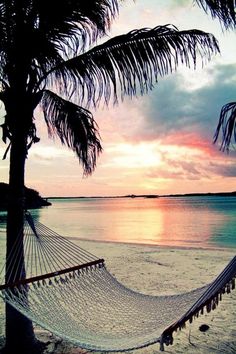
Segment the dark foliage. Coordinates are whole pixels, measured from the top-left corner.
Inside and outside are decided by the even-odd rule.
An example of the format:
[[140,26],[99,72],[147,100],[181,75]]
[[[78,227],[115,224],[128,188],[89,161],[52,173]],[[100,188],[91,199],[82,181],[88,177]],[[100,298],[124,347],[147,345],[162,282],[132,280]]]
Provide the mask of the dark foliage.
[[[28,209],[32,209],[39,208],[43,206],[48,206],[52,204],[48,202],[48,201],[42,198],[36,190],[25,187],[25,207]],[[0,183],[0,210],[7,210],[8,200],[9,189],[9,185],[5,183]]]
[[235,28],[236,24],[236,18],[235,9],[236,5],[235,0],[195,0],[198,5],[207,13],[210,13],[213,18],[218,18],[220,21],[223,27],[227,29],[231,28]]
[[84,172],[86,174],[91,174],[96,165],[96,158],[102,149],[99,141],[97,127],[92,115],[89,111],[79,106],[60,97],[51,91],[45,90],[42,101],[42,106],[50,137],[58,136],[63,145],[65,144],[74,151],[75,151],[83,166]]
[[[48,73],[71,58],[81,54],[87,48],[92,45],[109,30],[112,20],[118,13],[118,0],[89,0],[85,1],[69,0],[47,0],[6,0],[0,2],[0,58],[1,62],[0,71],[1,92],[0,97],[5,106],[6,112],[5,122],[2,126],[3,132],[3,141],[9,144],[6,153],[10,150],[16,126],[26,132],[28,143],[27,148],[29,149],[33,143],[37,143],[39,139],[36,133],[36,127],[33,117],[33,112],[43,97],[44,112],[50,113],[45,107],[49,91],[45,91],[45,85],[53,84],[54,77],[48,78]],[[78,124],[75,123],[76,117],[73,113],[73,126],[77,129],[72,133],[72,121],[70,113],[67,120],[67,129],[58,131],[57,127],[62,125],[62,114],[55,116],[51,119],[45,115],[47,124],[54,122],[59,136],[61,141],[73,149],[77,155],[84,168],[85,174],[91,173],[96,166],[97,155],[100,151],[100,145],[99,136],[90,112],[77,108],[81,111],[77,116]],[[78,138],[84,137],[84,126],[88,131],[90,127],[92,132],[86,131],[87,145],[83,141],[78,144]],[[20,105],[21,101],[26,112],[20,112],[20,107],[15,113],[13,105]],[[72,105],[63,103],[63,108],[69,108],[70,112]],[[60,93],[67,93],[65,84]],[[60,122],[54,121],[58,117]],[[66,136],[61,137],[64,131]],[[80,127],[83,131],[79,132]]]
[[214,137],[214,144],[219,138],[221,133],[221,144],[220,149],[223,151],[229,151],[231,145],[233,146],[234,143],[236,143],[236,102],[232,102],[223,106],[221,111],[219,120],[217,128]]
[[138,30],[134,30],[126,34],[111,39],[103,44],[98,46],[79,56],[68,60],[54,69],[50,76],[54,82],[65,82],[68,94],[73,94],[76,90],[76,96],[80,103],[85,102],[86,105],[92,105],[96,107],[102,98],[108,104],[111,98],[115,104],[120,96],[122,99],[125,95],[132,96],[139,94],[144,94],[148,92],[158,80],[158,78],[171,73],[176,70],[179,65],[191,66],[195,67],[198,56],[202,62],[210,60],[211,56],[219,52],[218,44],[215,38],[210,34],[197,30],[179,31],[176,27],[169,25],[164,26],[158,26],[152,29],[147,28]]

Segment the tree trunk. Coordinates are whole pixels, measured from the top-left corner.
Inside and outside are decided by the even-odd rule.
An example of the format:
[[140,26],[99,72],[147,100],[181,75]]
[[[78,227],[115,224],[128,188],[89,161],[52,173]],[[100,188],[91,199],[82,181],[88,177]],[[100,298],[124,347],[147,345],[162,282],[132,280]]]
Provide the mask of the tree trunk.
[[[25,164],[27,148],[27,140],[21,129],[21,132],[19,132],[13,136],[11,148],[10,159],[9,184],[9,197],[7,223],[7,257],[8,257],[15,241],[16,238],[19,234],[21,238],[21,255],[19,258],[22,265],[18,268],[22,271],[17,270],[17,267],[9,269],[9,261],[6,265],[6,282],[11,282],[13,275],[17,275],[18,280],[21,276],[25,277],[24,263],[23,240],[24,208],[24,186]],[[16,310],[10,305],[6,303],[6,344],[3,352],[8,354],[18,353],[31,354],[40,352],[37,341],[34,334],[32,322]]]

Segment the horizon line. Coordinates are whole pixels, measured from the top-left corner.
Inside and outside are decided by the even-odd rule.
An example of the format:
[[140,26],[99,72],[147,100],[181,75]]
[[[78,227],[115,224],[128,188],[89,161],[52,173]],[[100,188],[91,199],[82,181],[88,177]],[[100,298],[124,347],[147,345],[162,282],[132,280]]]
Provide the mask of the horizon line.
[[103,198],[142,198],[144,197],[149,198],[170,197],[177,197],[198,196],[236,196],[236,191],[233,191],[229,192],[202,192],[182,193],[160,194],[136,194],[120,195],[108,196],[110,195],[100,196],[52,196],[42,197],[45,199],[74,199]]

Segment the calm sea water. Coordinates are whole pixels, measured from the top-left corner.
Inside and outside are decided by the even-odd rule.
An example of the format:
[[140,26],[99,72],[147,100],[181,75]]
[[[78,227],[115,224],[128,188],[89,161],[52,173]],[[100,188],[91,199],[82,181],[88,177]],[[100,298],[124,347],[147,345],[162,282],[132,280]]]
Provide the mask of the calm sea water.
[[[218,197],[208,196],[198,197],[158,198],[154,199],[144,198],[114,198],[50,199],[52,206],[30,211],[38,220],[62,235],[84,239],[104,241],[140,243],[148,244],[178,246],[201,247],[236,247],[236,197]],[[5,228],[5,213],[0,213],[0,232],[3,233]]]

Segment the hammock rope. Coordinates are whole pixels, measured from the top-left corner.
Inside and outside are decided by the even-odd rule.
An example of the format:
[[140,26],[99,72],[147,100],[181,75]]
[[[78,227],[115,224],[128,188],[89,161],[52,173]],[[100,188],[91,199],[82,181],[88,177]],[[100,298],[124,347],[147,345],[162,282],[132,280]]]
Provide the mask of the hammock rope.
[[154,296],[144,295],[127,288],[116,280],[106,268],[104,260],[100,259],[73,243],[67,238],[62,237],[44,225],[35,220],[27,212],[24,229],[24,262],[22,262],[21,248],[22,240],[16,240],[14,248],[11,253],[9,263],[14,270],[21,271],[22,276],[18,279],[11,274],[11,283],[5,284],[4,268],[2,272],[2,279],[0,287],[0,296],[24,315],[42,327],[63,338],[85,349],[107,352],[120,352],[140,348],[159,342],[161,351],[165,345],[173,344],[173,332],[184,327],[186,321],[191,321],[206,308],[208,312],[215,308],[221,299],[223,293],[228,292],[235,288],[236,264],[236,255],[232,260],[213,282],[205,286],[183,294],[168,296]]

